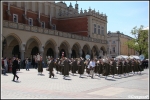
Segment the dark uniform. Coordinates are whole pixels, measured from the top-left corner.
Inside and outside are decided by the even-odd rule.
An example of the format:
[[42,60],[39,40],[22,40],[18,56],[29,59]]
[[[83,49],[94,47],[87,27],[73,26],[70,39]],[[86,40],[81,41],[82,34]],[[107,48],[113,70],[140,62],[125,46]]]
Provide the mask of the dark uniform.
[[[78,66],[78,73],[81,74],[79,75],[84,74],[84,60],[80,60],[80,62]],[[80,75],[80,77],[81,77],[81,76]]]
[[116,61],[112,61],[112,65],[110,66],[111,68],[111,73],[113,76],[113,78],[116,73],[117,75],[117,68],[116,70],[117,64],[116,66]]
[[98,62],[98,71],[99,77],[101,73],[102,75],[103,71],[103,65],[101,61],[99,64]]
[[52,75],[54,77],[53,69],[54,67],[54,61],[52,59],[49,65],[49,70],[50,74],[49,77],[50,79]]
[[13,81],[15,81],[15,77],[17,77],[17,81],[19,77],[16,75],[16,71],[18,67],[18,61],[15,59],[13,62],[12,70],[13,76],[14,74]]
[[69,61],[67,59],[64,61],[63,72],[64,70],[63,74],[64,76],[69,75]]
[[121,62],[117,62],[119,63],[118,66],[118,74],[122,74],[122,62],[120,61]]

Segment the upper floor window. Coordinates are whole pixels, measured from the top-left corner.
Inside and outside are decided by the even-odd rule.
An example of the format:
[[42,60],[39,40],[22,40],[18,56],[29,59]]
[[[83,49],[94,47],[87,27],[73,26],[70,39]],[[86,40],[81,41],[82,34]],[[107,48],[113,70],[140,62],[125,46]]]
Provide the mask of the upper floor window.
[[33,19],[31,18],[29,18],[28,22],[30,26],[33,26]]
[[115,53],[115,47],[113,47],[113,53]]
[[17,14],[13,14],[13,22],[19,23],[18,22],[18,15]]
[[115,44],[115,41],[112,41],[112,44]]
[[101,27],[101,34],[104,35],[104,27]]
[[109,48],[107,48],[107,52],[109,52]]
[[94,24],[94,33],[96,33],[96,24]]
[[41,27],[44,28],[45,28],[45,22],[41,22]]
[[98,24],[98,34],[100,34],[100,26]]

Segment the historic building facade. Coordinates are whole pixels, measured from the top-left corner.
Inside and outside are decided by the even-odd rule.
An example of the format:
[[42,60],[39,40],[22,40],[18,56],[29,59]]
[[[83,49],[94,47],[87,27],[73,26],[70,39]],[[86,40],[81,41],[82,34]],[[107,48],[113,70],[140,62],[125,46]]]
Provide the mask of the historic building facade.
[[129,55],[127,56],[133,55],[137,55],[138,54],[135,50],[130,48],[126,45],[127,41],[131,40],[133,38],[131,37],[130,37],[124,34],[119,32],[120,31],[114,32],[112,32],[108,31],[107,38],[108,44],[107,53],[110,58],[114,58],[119,55]]
[[78,57],[82,56],[83,58],[87,54],[91,55],[91,57],[101,57],[107,54],[107,16],[94,11],[89,8],[89,10],[78,10],[78,4],[76,3],[74,9],[71,3],[68,7],[65,3],[61,2],[56,3],[54,2],[3,2],[3,15],[2,42],[6,41],[5,46],[3,43],[3,48],[2,53],[3,57],[11,57],[16,56],[22,59],[22,60],[27,57],[33,58],[32,57],[39,52],[43,57],[45,61],[46,56],[52,56],[56,58],[61,56],[62,52],[64,52],[66,57]]

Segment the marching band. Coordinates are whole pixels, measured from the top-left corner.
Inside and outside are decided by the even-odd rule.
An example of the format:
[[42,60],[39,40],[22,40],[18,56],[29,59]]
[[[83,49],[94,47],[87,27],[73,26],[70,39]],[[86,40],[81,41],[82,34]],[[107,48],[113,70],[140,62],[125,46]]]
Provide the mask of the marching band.
[[[108,75],[112,75],[112,77],[113,79],[115,75],[118,75],[120,78],[122,74],[123,75],[125,76],[128,75],[132,73],[134,75],[136,71],[138,75],[138,71],[140,75],[143,70],[145,69],[142,67],[141,61],[136,59],[116,59],[110,58],[112,59],[107,58],[107,57],[99,59],[89,59],[83,60],[85,59],[81,57],[79,58],[72,58],[70,59],[63,56],[62,57],[61,59],[57,58],[55,61],[53,58],[48,59],[47,64],[49,68],[50,74],[51,75],[54,77],[53,70],[53,68],[55,68],[57,72],[57,75],[59,72],[62,76],[63,74],[65,79],[66,76],[69,76],[69,72],[71,72],[73,76],[76,73],[80,75],[79,78],[81,78],[81,74],[82,75],[86,73],[92,78],[93,78],[95,73],[95,77],[97,74],[99,78],[102,74],[103,77],[104,75],[106,80]],[[53,59],[53,63],[52,61]],[[52,63],[54,64],[51,64]]]

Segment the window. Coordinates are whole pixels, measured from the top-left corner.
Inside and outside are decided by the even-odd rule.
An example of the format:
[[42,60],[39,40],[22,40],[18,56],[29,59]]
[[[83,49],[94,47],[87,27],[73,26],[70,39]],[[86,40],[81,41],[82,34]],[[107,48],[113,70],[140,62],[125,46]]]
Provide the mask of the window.
[[41,22],[41,27],[44,28],[45,28],[45,22]]
[[107,52],[109,52],[109,48],[107,48]]
[[112,41],[112,44],[115,44],[115,41]]
[[18,22],[18,15],[17,14],[13,14],[13,22],[19,23]]
[[113,53],[115,53],[115,47],[113,47]]
[[31,18],[29,18],[28,22],[30,26],[33,26],[33,19]]
[[100,26],[98,24],[98,34],[100,34]]
[[101,34],[104,35],[104,27],[101,27]]
[[96,24],[94,24],[94,33],[96,33]]

